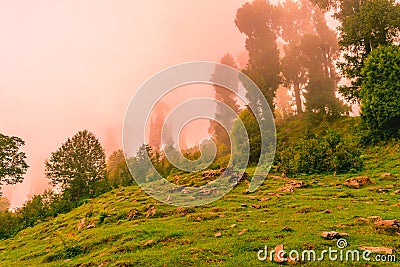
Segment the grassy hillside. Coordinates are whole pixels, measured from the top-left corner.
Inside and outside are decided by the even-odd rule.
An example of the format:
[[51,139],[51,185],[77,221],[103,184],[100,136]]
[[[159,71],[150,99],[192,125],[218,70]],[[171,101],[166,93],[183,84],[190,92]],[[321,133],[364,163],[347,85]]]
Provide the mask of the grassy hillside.
[[[397,230],[376,228],[372,216],[378,216],[384,219],[400,219],[400,145],[394,142],[384,146],[370,147],[364,151],[365,168],[362,172],[336,175],[302,175],[293,180],[272,173],[255,193],[247,193],[247,180],[221,199],[209,205],[195,208],[179,208],[162,204],[152,199],[136,186],[128,187],[112,191],[92,200],[67,214],[59,216],[22,231],[16,237],[6,240],[0,241],[0,266],[165,266],[278,266],[278,263],[264,262],[257,260],[257,252],[266,245],[271,248],[283,243],[287,251],[293,250],[314,249],[318,253],[329,247],[336,248],[336,240],[327,240],[321,237],[321,233],[325,231],[347,232],[348,249],[357,249],[361,246],[386,247],[393,249],[400,263],[400,236]],[[376,262],[331,262],[326,258],[324,262],[295,263],[298,265],[317,266],[381,266]],[[366,174],[374,183],[358,189],[343,186],[346,179]],[[337,123],[344,134],[349,122],[342,121]],[[293,181],[303,182],[301,188],[293,188]],[[387,263],[388,266],[399,264]]]

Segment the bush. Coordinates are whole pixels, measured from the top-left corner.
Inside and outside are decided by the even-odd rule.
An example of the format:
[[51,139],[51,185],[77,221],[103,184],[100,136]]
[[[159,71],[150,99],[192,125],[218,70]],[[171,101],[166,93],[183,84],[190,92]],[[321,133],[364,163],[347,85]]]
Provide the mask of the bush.
[[362,139],[366,142],[375,142],[381,140],[387,140],[393,137],[399,137],[400,123],[400,46],[388,46],[375,49],[366,60],[362,72],[363,80],[360,94],[361,98],[361,117],[363,122],[367,129],[367,135]]
[[350,171],[359,170],[363,167],[363,163],[360,157],[361,153],[354,143],[345,142],[340,135],[331,131],[327,131],[318,136],[311,133],[307,133],[306,136],[291,143],[280,142],[277,152],[276,161],[276,170],[290,176],[298,174],[332,173],[337,171],[337,173]]

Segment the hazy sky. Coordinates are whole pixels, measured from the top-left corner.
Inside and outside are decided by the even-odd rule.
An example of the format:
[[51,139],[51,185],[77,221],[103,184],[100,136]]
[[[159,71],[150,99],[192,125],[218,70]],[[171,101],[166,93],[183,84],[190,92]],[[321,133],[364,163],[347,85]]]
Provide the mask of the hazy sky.
[[41,193],[47,184],[47,180],[43,178],[44,162],[66,139],[82,129],[88,129],[98,136],[108,153],[121,147],[121,132],[124,113],[131,97],[140,84],[153,74],[171,65],[194,60],[207,60],[218,61],[227,51],[236,56],[244,49],[244,38],[235,27],[234,22],[236,11],[246,0],[192,0],[100,1],[65,1],[7,1],[0,1],[0,133],[22,137],[26,142],[25,150],[30,167],[23,183],[13,187],[3,188],[4,193],[12,202],[13,206],[23,203],[29,193]]

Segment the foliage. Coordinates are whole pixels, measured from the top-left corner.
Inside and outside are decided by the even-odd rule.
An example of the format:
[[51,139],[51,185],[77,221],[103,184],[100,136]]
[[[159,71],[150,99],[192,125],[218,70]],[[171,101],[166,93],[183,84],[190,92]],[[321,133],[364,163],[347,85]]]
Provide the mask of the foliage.
[[[239,113],[239,107],[235,98],[235,93],[238,89],[238,77],[226,77],[226,73],[217,64],[215,71],[211,80],[212,82],[221,81],[228,85],[228,88],[234,90],[234,92],[229,91],[229,90],[220,86],[214,85],[215,95],[215,99],[225,104],[225,105],[218,103],[217,106],[217,110],[215,116],[216,121],[210,121],[209,133],[211,134],[217,146],[217,157],[225,156],[230,153],[230,141],[228,133],[231,130],[233,121],[236,118],[229,113],[228,113],[224,107],[226,105],[230,107],[235,113]],[[233,68],[237,68],[234,58],[230,54],[226,54],[221,60],[220,63],[229,66]],[[222,126],[223,124],[226,128],[226,129]]]
[[368,131],[367,135],[371,135],[383,139],[387,139],[391,137],[399,137],[400,123],[400,46],[388,46],[386,47],[381,47],[373,51],[367,59],[361,73],[363,78],[362,88],[360,94],[362,102],[361,109],[361,118]]
[[70,139],[70,138],[55,152],[53,152],[51,158],[45,162],[45,174],[47,178],[51,179],[53,185],[61,187],[64,191],[68,191],[73,201],[89,196],[92,196],[102,190],[105,185],[106,166],[105,161],[105,153],[98,139],[90,132],[86,130],[79,132]]
[[[236,149],[232,152],[237,154],[241,154],[245,151],[246,141],[248,137],[249,143],[250,152],[249,159],[249,164],[254,164],[258,163],[260,157],[261,149],[261,137],[260,128],[256,118],[250,109],[246,108],[239,114],[239,118],[234,122],[232,132],[232,137]],[[247,136],[245,136],[239,130],[240,125],[238,120],[241,120],[243,123],[247,132]]]
[[117,150],[112,153],[109,157],[107,163],[107,177],[110,184],[115,188],[119,186],[128,186],[133,184],[134,180],[132,176],[129,171],[125,158],[125,156],[122,150]]
[[4,197],[0,197],[0,212],[3,211],[9,210],[7,209],[10,207],[10,203],[8,199]]
[[[281,71],[280,67],[279,52],[277,45],[277,39],[279,14],[276,10],[276,7],[263,0],[250,3],[245,3],[237,12],[235,23],[239,31],[246,35],[246,48],[249,54],[249,60],[246,68],[243,73],[250,77],[259,88],[267,100],[272,112],[274,112],[274,102],[275,93],[281,81],[280,73]],[[256,108],[259,104],[259,100],[252,95],[248,94],[246,96]],[[245,87],[249,85],[244,84]]]
[[364,61],[370,53],[381,45],[389,45],[394,43],[399,39],[400,21],[400,5],[393,0],[310,0],[314,3],[326,9],[332,8],[335,13],[335,18],[341,22],[339,41],[340,47],[344,55],[344,61],[340,62],[339,66],[345,77],[351,80],[351,86],[341,86],[340,92],[345,96],[347,100],[355,102],[360,100],[360,92],[362,81],[361,71],[364,65]]
[[329,131],[318,135],[308,132],[306,136],[292,143],[287,141],[284,136],[280,139],[276,161],[276,170],[289,176],[293,176],[299,174],[332,173],[337,173],[360,170],[363,166],[361,157],[361,152],[355,143],[350,143],[343,139],[342,136],[333,131]]
[[25,160],[26,156],[24,152],[19,151],[20,149],[25,143],[21,138],[13,136],[11,137],[4,135],[0,133],[0,189],[3,184],[14,184],[19,183],[23,181],[23,175],[26,173],[28,166]]

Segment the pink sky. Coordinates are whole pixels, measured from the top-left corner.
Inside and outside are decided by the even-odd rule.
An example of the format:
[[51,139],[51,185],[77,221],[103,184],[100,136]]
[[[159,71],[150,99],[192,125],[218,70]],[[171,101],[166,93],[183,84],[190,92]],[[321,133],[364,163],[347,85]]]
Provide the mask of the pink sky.
[[227,51],[236,57],[244,48],[244,38],[235,27],[234,22],[236,11],[246,0],[218,0],[184,1],[180,0],[114,1],[62,1],[41,0],[37,1],[0,1],[0,133],[22,137],[26,142],[25,150],[30,167],[23,183],[12,187],[4,187],[3,192],[11,201],[13,206],[21,205],[29,193],[41,193],[47,185],[48,180],[44,178],[44,162],[66,139],[82,129],[87,129],[98,135],[108,154],[121,146],[121,132],[124,113],[131,97],[141,83],[155,73],[171,65],[194,60],[205,60],[218,61]]

